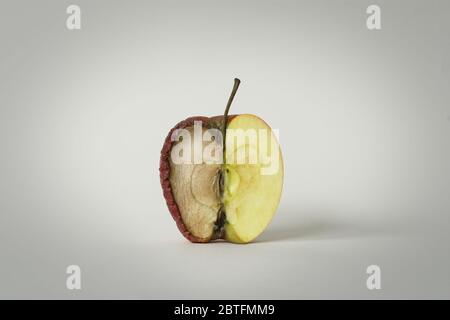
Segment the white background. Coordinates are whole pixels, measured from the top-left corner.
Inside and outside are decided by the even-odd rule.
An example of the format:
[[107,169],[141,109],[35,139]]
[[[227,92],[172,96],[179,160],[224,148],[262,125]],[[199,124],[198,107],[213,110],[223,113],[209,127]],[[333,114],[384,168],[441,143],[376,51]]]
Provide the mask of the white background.
[[[288,298],[449,298],[450,164],[450,116],[449,101],[450,57],[448,12],[450,8],[447,1],[377,1],[382,11],[382,31],[369,31],[366,27],[366,8],[374,1],[194,1],[75,1],[82,9],[82,30],[68,31],[65,24],[68,1],[1,1],[0,22],[0,298]],[[222,114],[235,76],[243,80],[231,112],[257,114],[279,131],[285,163],[285,184],[281,206],[271,225],[255,243],[244,246],[221,243],[202,245],[189,244],[179,233],[165,205],[159,182],[159,153],[164,139],[171,127],[188,116]],[[82,268],[82,291],[67,291],[65,268],[74,263]],[[366,287],[366,268],[373,263],[382,269],[382,290],[369,291]]]

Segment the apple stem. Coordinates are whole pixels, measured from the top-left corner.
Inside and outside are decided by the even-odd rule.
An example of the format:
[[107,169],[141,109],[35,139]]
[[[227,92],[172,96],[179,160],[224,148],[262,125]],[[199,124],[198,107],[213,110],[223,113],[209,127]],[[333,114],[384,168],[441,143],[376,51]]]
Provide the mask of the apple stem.
[[234,85],[232,91],[228,100],[224,114],[222,131],[223,137],[223,163],[225,163],[225,156],[226,136],[226,128],[228,121],[228,114],[232,103],[236,93],[240,84],[240,80],[236,77],[234,80]]

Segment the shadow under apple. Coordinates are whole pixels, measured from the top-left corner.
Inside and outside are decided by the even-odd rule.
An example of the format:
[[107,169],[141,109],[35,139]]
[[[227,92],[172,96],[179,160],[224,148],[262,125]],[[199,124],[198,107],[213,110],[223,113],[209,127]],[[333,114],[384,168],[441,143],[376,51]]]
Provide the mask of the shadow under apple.
[[[372,225],[368,222],[365,224],[360,221],[350,221],[333,217],[332,219],[330,214],[300,214],[297,212],[279,212],[277,220],[272,222],[268,227],[253,243],[275,242],[301,240],[318,240],[356,238],[375,236],[386,234],[382,229]],[[286,214],[286,219],[282,220],[282,217]]]

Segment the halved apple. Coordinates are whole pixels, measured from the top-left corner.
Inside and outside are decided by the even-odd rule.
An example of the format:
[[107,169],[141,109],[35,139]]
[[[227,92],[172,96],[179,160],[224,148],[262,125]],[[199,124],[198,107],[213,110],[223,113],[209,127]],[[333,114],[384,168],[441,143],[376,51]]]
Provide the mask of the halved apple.
[[[280,200],[283,182],[283,161],[279,145],[271,128],[259,117],[248,114],[228,116],[228,112],[240,82],[235,78],[235,84],[227,105],[224,115],[211,118],[201,117],[193,117],[180,122],[169,132],[161,152],[160,171],[161,184],[168,207],[182,234],[192,242],[207,242],[218,239],[223,239],[235,243],[247,243],[255,239],[268,225],[276,211]],[[199,133],[203,136],[210,129],[220,130],[223,139],[200,142],[202,148],[208,147],[221,151],[221,162],[213,163],[206,161],[194,162],[194,154],[183,154],[185,162],[173,161],[180,143],[186,144],[193,149],[197,148],[193,140],[187,141],[190,134]],[[186,141],[180,136],[180,132],[187,134]],[[201,124],[200,129],[194,126]]]

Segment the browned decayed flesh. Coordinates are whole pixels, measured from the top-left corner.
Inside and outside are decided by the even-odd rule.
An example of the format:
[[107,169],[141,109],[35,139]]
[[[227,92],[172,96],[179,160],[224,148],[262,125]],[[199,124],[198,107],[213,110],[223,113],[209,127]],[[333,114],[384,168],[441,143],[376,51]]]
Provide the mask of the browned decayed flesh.
[[[220,164],[194,164],[192,151],[192,164],[174,164],[170,156],[170,175],[169,179],[171,184],[173,196],[180,212],[182,219],[190,233],[203,241],[207,241],[214,236],[215,224],[218,219],[221,208],[221,202],[219,188],[219,181],[221,166]],[[186,130],[190,131],[193,138],[193,127],[187,127]],[[204,147],[212,142],[203,142]],[[181,142],[175,142],[173,146],[174,147]],[[192,145],[195,139],[191,139]]]

